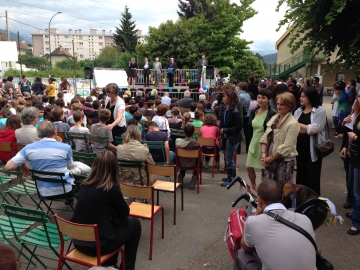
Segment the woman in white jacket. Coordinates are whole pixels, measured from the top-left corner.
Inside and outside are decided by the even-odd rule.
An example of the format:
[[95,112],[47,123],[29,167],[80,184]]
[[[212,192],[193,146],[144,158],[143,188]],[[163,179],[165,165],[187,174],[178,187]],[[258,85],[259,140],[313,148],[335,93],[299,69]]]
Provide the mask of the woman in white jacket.
[[320,98],[317,90],[313,87],[307,87],[301,94],[300,101],[301,107],[295,111],[294,116],[299,121],[300,130],[297,141],[297,150],[298,154],[297,159],[297,170],[296,183],[309,187],[320,196],[320,184],[322,159],[316,155],[315,146],[325,141],[325,131],[324,127],[326,122],[326,111],[324,107],[319,106],[320,102]]

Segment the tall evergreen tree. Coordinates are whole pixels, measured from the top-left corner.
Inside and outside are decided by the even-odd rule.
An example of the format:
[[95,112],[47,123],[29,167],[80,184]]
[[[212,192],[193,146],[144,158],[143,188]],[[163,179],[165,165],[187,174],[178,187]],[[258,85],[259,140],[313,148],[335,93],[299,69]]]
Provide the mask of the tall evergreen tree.
[[126,5],[123,13],[121,13],[122,18],[120,20],[120,24],[118,28],[117,26],[113,37],[113,38],[116,45],[130,52],[135,52],[135,48],[137,44],[137,38],[136,33],[139,29],[136,29],[135,21],[132,21],[132,15],[129,11],[129,9]]

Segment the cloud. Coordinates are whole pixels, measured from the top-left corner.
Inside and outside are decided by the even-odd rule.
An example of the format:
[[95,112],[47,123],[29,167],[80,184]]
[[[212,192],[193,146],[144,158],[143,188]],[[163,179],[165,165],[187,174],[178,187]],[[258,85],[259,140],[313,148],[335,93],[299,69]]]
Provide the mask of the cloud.
[[[114,0],[98,0],[96,1],[84,0],[73,1],[67,0],[60,1],[50,0],[40,2],[33,0],[15,0],[29,5],[24,5],[8,0],[0,9],[1,11],[8,10],[9,17],[16,20],[41,29],[47,29],[49,21],[52,15],[61,10],[63,13],[55,16],[51,23],[51,28],[58,28],[60,33],[67,33],[68,29],[82,29],[85,34],[89,33],[91,28],[100,30],[104,29],[108,32],[119,26],[121,14],[124,10],[125,5],[128,5],[130,11],[136,23],[137,28],[141,30],[146,34],[149,26],[157,27],[163,22],[170,20],[176,21],[178,17],[176,10],[178,9],[178,0],[159,0],[153,1],[143,0],[129,1],[129,2]],[[284,16],[284,8],[277,14],[275,10],[278,0],[256,0],[252,6],[259,13],[244,23],[243,30],[240,37],[254,42],[249,46],[253,50],[273,50],[275,46],[275,42],[281,35],[284,30],[277,32],[275,30],[280,19]],[[10,30],[13,32],[19,31],[21,35],[26,36],[39,32],[37,29],[9,20]],[[5,27],[5,18],[1,17],[0,20]],[[35,7],[44,8],[39,9]]]

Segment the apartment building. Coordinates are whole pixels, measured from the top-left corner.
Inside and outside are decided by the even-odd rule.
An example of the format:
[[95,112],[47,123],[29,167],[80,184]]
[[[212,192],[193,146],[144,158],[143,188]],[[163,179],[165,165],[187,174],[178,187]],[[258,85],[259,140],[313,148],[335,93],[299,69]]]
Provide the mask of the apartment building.
[[[58,29],[54,28],[50,28],[50,40],[51,50],[53,51],[57,48],[61,47],[72,55],[76,57],[80,60],[89,59],[93,60],[97,57],[95,56],[100,54],[105,46],[109,46],[114,44],[113,39],[113,35],[111,29],[108,34],[105,30],[99,31],[96,29],[90,29],[90,34],[83,34],[82,29],[75,30],[69,29],[67,34],[60,34]],[[32,34],[33,48],[33,52],[34,56],[43,56],[50,53],[49,40],[49,32],[47,28],[44,33],[40,30],[38,34]]]

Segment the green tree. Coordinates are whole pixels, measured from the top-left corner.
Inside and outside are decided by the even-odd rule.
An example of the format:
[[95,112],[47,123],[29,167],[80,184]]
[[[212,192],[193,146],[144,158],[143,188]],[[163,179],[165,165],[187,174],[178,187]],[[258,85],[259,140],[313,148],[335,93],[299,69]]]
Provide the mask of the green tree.
[[250,51],[246,51],[244,55],[237,61],[233,70],[232,71],[231,79],[234,79],[238,81],[247,81],[249,77],[253,75],[259,77],[257,78],[261,78],[264,77],[266,73],[262,60],[260,59],[251,52]]
[[360,21],[358,18],[358,12],[360,9],[360,1],[356,0],[325,0],[309,1],[287,0],[278,0],[277,11],[282,5],[286,4],[287,8],[284,19],[279,22],[279,28],[284,25],[293,26],[292,36],[289,45],[293,54],[303,46],[304,53],[311,52],[318,53],[320,52],[325,54],[328,70],[332,69],[340,63],[344,63],[344,69],[348,69],[352,67],[359,72],[360,66],[360,33],[358,30],[360,26]]
[[228,0],[215,0],[211,1],[207,1],[210,11],[213,15],[213,21],[206,18],[201,14],[188,19],[180,19],[175,22],[171,20],[161,24],[158,28],[153,27],[149,27],[148,44],[138,45],[136,51],[138,56],[141,60],[144,56],[148,56],[151,60],[158,56],[163,64],[167,63],[170,57],[174,57],[177,63],[180,68],[195,68],[197,61],[202,54],[206,55],[210,64],[214,65],[225,73],[229,73],[234,66],[236,60],[242,56],[249,43],[239,37],[244,21],[252,17],[256,12],[250,6],[254,0],[241,0],[239,5],[232,3]]
[[180,18],[182,18],[187,19],[192,18],[198,15],[202,15],[206,17],[204,18],[210,19],[212,18],[212,14],[209,7],[213,1],[214,0],[179,0],[178,6],[179,10],[177,12]]
[[132,15],[129,11],[129,7],[125,6],[125,11],[121,14],[122,18],[120,20],[120,24],[118,28],[117,26],[113,37],[114,41],[117,46],[126,50],[130,52],[135,52],[135,48],[137,44],[137,38],[136,33],[139,29],[136,29],[135,21],[132,21]]
[[[45,69],[49,68],[50,64],[49,63],[46,59],[42,57],[37,57],[29,54],[25,54],[23,55],[19,55],[19,58],[21,57],[21,61],[24,65],[29,68],[40,69]],[[20,60],[18,62],[19,64]]]
[[122,68],[128,71],[128,64],[132,56],[133,55],[128,52],[123,52],[118,48],[120,47],[116,47],[106,46],[102,51],[95,59],[94,62],[94,67],[115,68]]

